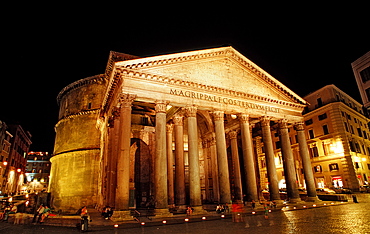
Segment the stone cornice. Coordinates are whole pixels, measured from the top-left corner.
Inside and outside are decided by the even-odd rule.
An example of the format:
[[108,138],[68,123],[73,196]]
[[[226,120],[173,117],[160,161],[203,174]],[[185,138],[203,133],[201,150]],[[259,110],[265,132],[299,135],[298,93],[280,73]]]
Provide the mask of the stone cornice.
[[58,95],[57,98],[58,105],[59,105],[61,100],[64,95],[70,91],[80,87],[86,85],[103,81],[105,79],[105,75],[104,74],[101,74],[97,75],[81,79],[70,84],[61,90]]
[[299,103],[304,104],[308,103],[304,99],[300,97],[280,82],[262,69],[244,56],[237,51],[232,47],[220,47],[222,48],[209,49],[198,51],[184,52],[184,53],[165,55],[145,58],[132,61],[122,62],[123,63],[118,62],[117,66],[124,67],[122,68],[137,70],[135,69],[145,68],[153,66],[167,65],[182,62],[203,59],[223,56],[232,59],[252,73],[256,75],[267,83],[272,87]]
[[[119,87],[123,77],[129,77],[141,79],[145,79],[166,84],[170,84],[193,88],[194,88],[226,95],[243,98],[247,98],[258,101],[270,102],[271,103],[296,108],[302,108],[306,106],[307,102],[266,72],[233,48],[231,47],[220,47],[222,48],[207,49],[203,50],[164,55],[121,61],[116,62],[110,78],[111,79],[108,85],[106,94],[103,103],[101,115],[102,114],[106,113],[118,87]],[[141,68],[148,68],[156,66],[162,66],[192,61],[195,62],[204,59],[218,58],[217,57],[230,59],[235,61],[238,65],[243,67],[262,80],[273,89],[291,99],[292,101],[277,100],[272,98],[251,94],[236,91],[198,83],[154,74],[147,72],[140,71]]]
[[273,104],[277,104],[290,107],[297,108],[303,108],[307,105],[300,103],[296,103],[279,100],[253,94],[246,93],[218,87],[214,86],[206,85],[194,82],[187,81],[179,79],[171,78],[163,76],[145,73],[141,71],[118,67],[116,68],[117,72],[117,84],[119,79],[123,79],[118,77],[118,73],[121,76],[140,79],[146,79],[151,81],[158,82],[164,84],[183,86],[185,88],[195,88],[201,90],[207,91],[224,95],[228,95],[239,98],[246,98],[258,101],[268,102]]
[[86,115],[91,114],[99,113],[100,109],[93,109],[91,110],[81,111],[75,114],[72,114],[65,117],[59,120],[55,126],[55,128],[57,128],[59,124],[69,119],[72,119],[82,115]]

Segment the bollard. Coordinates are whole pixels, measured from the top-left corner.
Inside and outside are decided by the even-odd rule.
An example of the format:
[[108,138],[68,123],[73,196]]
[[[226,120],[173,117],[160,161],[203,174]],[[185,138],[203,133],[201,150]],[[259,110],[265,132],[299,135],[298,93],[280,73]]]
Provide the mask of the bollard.
[[353,201],[354,203],[358,203],[357,196],[356,195],[352,195]]

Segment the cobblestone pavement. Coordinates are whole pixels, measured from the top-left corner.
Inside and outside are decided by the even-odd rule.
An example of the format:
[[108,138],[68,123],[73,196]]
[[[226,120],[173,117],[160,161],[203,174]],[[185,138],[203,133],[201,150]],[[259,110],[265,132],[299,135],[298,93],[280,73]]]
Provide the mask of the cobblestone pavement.
[[[264,233],[268,234],[291,233],[300,234],[311,233],[345,233],[350,234],[354,233],[359,234],[366,233],[370,233],[370,194],[357,194],[359,203],[350,202],[344,205],[340,205],[276,212],[271,212],[266,220],[263,215],[249,215],[245,216],[243,222],[234,223],[231,218],[192,222],[187,223],[185,222],[176,224],[156,225],[148,224],[144,226],[137,225],[126,227],[124,223],[117,228],[110,226],[95,226],[91,227],[88,233],[118,233],[199,233],[203,234],[212,233]],[[0,233],[39,233],[80,233],[76,228],[35,225],[16,225],[5,223],[0,223]]]

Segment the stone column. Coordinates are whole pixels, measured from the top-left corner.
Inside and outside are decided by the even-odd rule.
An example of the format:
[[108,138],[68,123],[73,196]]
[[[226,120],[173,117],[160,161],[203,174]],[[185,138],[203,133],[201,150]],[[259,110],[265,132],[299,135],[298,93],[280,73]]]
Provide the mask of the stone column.
[[266,163],[269,186],[270,200],[281,200],[279,192],[278,182],[278,178],[276,168],[274,152],[273,143],[271,135],[270,124],[270,118],[268,117],[261,117],[260,119],[261,123],[263,140],[264,146]]
[[254,156],[253,153],[253,143],[250,129],[249,116],[248,114],[240,114],[239,116],[241,128],[241,133],[243,152],[244,167],[246,182],[246,191],[245,193],[247,197],[248,201],[254,200],[255,201],[259,201],[258,196],[256,176]]
[[118,145],[117,170],[117,183],[115,204],[115,208],[118,212],[123,210],[128,211],[129,207],[129,178],[130,174],[129,170],[130,162],[130,155],[131,133],[131,106],[133,101],[136,97],[136,95],[126,94],[121,94],[119,99],[120,105],[120,124],[119,129],[120,135]]
[[107,199],[107,204],[112,207],[115,207],[116,194],[117,182],[117,166],[118,154],[119,150],[118,148],[120,136],[120,109],[116,107],[112,111],[111,117],[109,119],[109,132],[108,155],[108,167],[107,184],[108,182],[107,191],[108,196]]
[[295,172],[295,167],[293,154],[290,141],[289,136],[287,121],[285,120],[280,120],[279,122],[279,126],[281,146],[283,161],[284,172],[287,190],[287,193],[289,201],[293,203],[301,201],[299,194],[297,183],[297,180]]
[[168,203],[171,207],[172,206],[175,204],[174,201],[174,177],[173,168],[174,162],[172,146],[172,141],[173,135],[172,137],[173,129],[173,125],[171,124],[167,124],[166,127],[166,133],[167,145],[166,143],[167,148],[166,153],[167,151],[167,170],[168,196]]
[[213,191],[213,199],[217,201],[220,201],[220,195],[218,169],[217,153],[215,137],[213,135],[212,137],[209,141],[211,157],[212,169],[212,173]]
[[297,135],[299,147],[299,152],[302,160],[302,164],[304,172],[304,176],[306,185],[307,193],[308,196],[306,201],[315,201],[319,200],[317,196],[315,182],[310,159],[307,143],[305,134],[303,122],[300,122],[295,125],[295,130],[297,131]]
[[183,117],[178,115],[173,117],[175,137],[175,204],[178,206],[185,206],[186,202],[185,179],[185,173],[184,150],[184,140],[183,121]]
[[199,159],[198,142],[198,134],[196,114],[197,112],[197,106],[185,106],[185,112],[188,122],[188,146],[189,168],[189,176],[190,198],[190,206],[191,206],[198,211],[202,210],[201,192],[200,177]]
[[155,129],[155,146],[154,169],[154,189],[155,193],[156,209],[155,211],[156,215],[163,215],[168,213],[168,199],[167,176],[167,164],[166,141],[166,110],[167,104],[163,101],[157,101],[155,107],[156,114]]
[[233,131],[229,132],[229,135],[231,146],[232,159],[234,171],[235,197],[236,200],[238,201],[242,201],[243,196],[242,191],[242,184],[240,166],[239,155],[237,141],[237,133],[236,131]]
[[224,111],[213,111],[216,138],[217,158],[219,177],[220,200],[220,203],[230,203],[231,199],[230,185],[229,176],[228,164],[226,144],[224,125]]

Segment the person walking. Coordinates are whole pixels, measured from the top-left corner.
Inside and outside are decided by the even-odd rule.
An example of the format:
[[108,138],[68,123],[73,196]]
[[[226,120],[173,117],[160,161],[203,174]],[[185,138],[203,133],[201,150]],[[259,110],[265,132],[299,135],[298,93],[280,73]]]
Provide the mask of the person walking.
[[87,208],[85,205],[84,207],[82,207],[80,215],[81,217],[81,231],[84,232],[88,231],[88,226],[89,218]]
[[37,210],[36,210],[33,218],[32,223],[39,222],[41,219],[42,214],[44,210],[44,207],[42,203]]
[[41,220],[40,223],[43,223],[48,216],[49,216],[50,212],[50,208],[46,205],[45,206],[41,216]]

